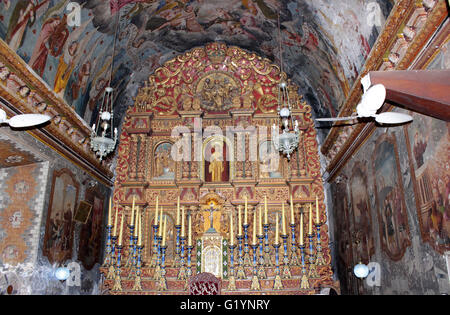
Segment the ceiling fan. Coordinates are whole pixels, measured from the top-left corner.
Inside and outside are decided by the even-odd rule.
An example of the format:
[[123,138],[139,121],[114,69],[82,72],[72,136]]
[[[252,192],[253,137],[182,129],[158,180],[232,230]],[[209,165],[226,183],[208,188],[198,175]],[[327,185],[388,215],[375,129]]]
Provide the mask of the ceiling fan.
[[4,124],[8,124],[11,128],[23,128],[37,126],[45,123],[50,120],[50,116],[39,114],[22,114],[14,116],[7,120],[6,112],[0,108],[0,125]]
[[410,115],[405,114],[396,112],[384,112],[379,114],[375,114],[381,107],[384,103],[386,96],[386,88],[381,84],[376,84],[367,89],[365,87],[364,93],[359,104],[357,105],[356,110],[356,114],[351,116],[346,117],[326,118],[319,118],[314,120],[319,121],[343,121],[356,120],[360,118],[375,118],[375,121],[381,124],[401,124],[409,122],[413,119]]

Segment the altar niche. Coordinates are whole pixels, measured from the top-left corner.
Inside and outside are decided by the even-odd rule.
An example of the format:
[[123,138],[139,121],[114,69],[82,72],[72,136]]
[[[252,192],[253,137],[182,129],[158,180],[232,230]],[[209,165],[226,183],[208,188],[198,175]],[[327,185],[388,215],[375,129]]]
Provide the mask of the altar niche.
[[203,146],[203,162],[202,175],[205,182],[217,183],[230,181],[232,177],[232,167],[230,167],[230,163],[233,159],[233,152],[232,147],[226,137],[219,136],[215,136],[205,140]]

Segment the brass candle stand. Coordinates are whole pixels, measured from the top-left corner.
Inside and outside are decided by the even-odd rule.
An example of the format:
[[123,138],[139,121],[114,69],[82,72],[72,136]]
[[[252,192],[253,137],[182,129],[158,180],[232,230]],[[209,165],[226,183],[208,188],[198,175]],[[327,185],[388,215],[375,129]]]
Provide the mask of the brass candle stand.
[[153,236],[154,234],[153,241],[153,247],[151,260],[150,265],[150,267],[156,267],[158,264],[159,247],[158,242],[158,236],[157,236],[159,224],[154,224],[152,225],[153,229]]
[[309,289],[309,283],[307,275],[305,259],[305,246],[306,245],[303,244],[299,245],[301,256],[301,275],[300,288],[303,289]]
[[318,278],[318,276],[315,263],[314,244],[314,233],[313,235],[312,233],[307,235],[309,240],[309,258],[308,277],[311,278]]
[[320,234],[320,228],[322,224],[320,222],[315,224],[317,231],[317,237],[316,256],[316,266],[322,266],[326,264],[324,259],[322,250]]
[[141,291],[142,289],[141,283],[142,267],[142,254],[143,246],[141,245],[137,245],[136,247],[137,251],[136,260],[135,282],[133,287],[132,290],[135,291]]
[[161,265],[162,255],[161,246],[162,236],[158,236],[156,237],[157,249],[157,262],[155,267],[153,279],[158,281],[161,277]]
[[181,224],[177,224],[179,225],[175,225],[176,233],[176,246],[175,250],[174,267],[179,267],[181,264],[181,253],[180,242],[180,238]]
[[264,235],[258,235],[259,245],[259,259],[258,278],[261,279],[265,279],[267,278],[264,266],[265,265],[264,256],[264,249],[263,247]]
[[118,244],[117,249],[118,250],[117,259],[115,272],[114,279],[114,284],[112,288],[113,291],[122,291],[121,280],[121,258],[123,246]]
[[116,249],[116,244],[117,236],[111,236],[111,243],[110,262],[108,266],[108,272],[106,278],[108,280],[114,279],[115,275],[115,271],[116,257],[115,253]]
[[243,239],[243,235],[237,235],[237,237],[239,245],[239,255],[238,264],[237,275],[237,279],[246,279],[243,260],[243,245],[242,247]]
[[279,254],[279,249],[281,245],[279,244],[273,244],[272,246],[274,247],[275,251],[275,276],[273,289],[276,290],[281,290],[283,287],[280,274]]
[[288,236],[287,234],[285,235],[281,235],[281,236],[283,240],[284,255],[283,256],[283,262],[282,277],[286,279],[287,279],[291,278],[291,274],[289,266],[289,260],[288,255],[287,242]]
[[272,262],[270,254],[269,240],[268,233],[269,228],[269,224],[263,224],[264,232],[264,264],[267,268],[268,267],[272,266]]
[[257,254],[256,252],[258,248],[259,245],[257,244],[252,244],[251,246],[253,250],[253,264],[252,262],[253,268],[253,274],[252,279],[251,286],[250,290],[254,290],[258,291],[261,289],[258,277],[257,258]]
[[165,262],[165,257],[167,246],[168,245],[163,245],[165,246],[160,246],[161,254],[161,264],[159,281],[159,285],[158,287],[159,291],[165,291],[168,289],[167,286],[167,281],[165,275],[166,275]]
[[228,288],[229,291],[235,291],[236,289],[235,277],[234,262],[234,250],[236,247],[237,246],[233,244],[229,244],[228,246],[230,250],[230,272]]
[[291,229],[291,250],[290,265],[293,266],[297,266],[299,265],[299,261],[298,259],[296,242],[295,237],[295,223],[291,223],[290,225]]
[[244,267],[251,266],[251,261],[249,251],[248,232],[249,225],[248,223],[244,223],[243,225],[244,231],[244,252],[243,263]]
[[180,239],[181,244],[180,259],[180,266],[179,271],[177,277],[178,280],[186,280],[187,278],[186,274],[185,257],[185,248],[184,244],[186,240],[186,238],[185,236],[181,236]]

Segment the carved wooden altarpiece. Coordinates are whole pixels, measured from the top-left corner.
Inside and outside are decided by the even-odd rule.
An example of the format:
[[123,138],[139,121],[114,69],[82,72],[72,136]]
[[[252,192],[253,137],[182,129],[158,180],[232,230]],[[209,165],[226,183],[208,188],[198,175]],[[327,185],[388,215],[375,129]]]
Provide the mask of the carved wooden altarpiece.
[[[271,127],[279,118],[276,110],[279,83],[287,77],[277,66],[255,54],[221,43],[211,43],[203,47],[195,48],[170,60],[154,72],[139,90],[133,107],[128,110],[121,133],[113,202],[129,223],[133,198],[141,213],[143,238],[141,290],[132,291],[135,280],[128,278],[126,268],[121,268],[122,290],[111,290],[114,280],[105,280],[104,285],[111,294],[157,294],[161,288],[154,279],[155,268],[151,267],[154,235],[152,225],[155,221],[156,200],[169,222],[165,260],[166,270],[167,294],[188,294],[186,281],[177,279],[178,271],[176,256],[176,232],[175,227],[178,197],[187,217],[192,219],[192,243],[204,239],[208,231],[221,238],[223,258],[227,260],[230,252],[227,243],[230,239],[230,214],[233,214],[234,234],[238,232],[238,206],[243,214],[246,200],[249,222],[248,236],[251,241],[254,212],[264,206],[265,196],[267,200],[269,227],[268,231],[272,266],[265,267],[267,278],[260,281],[260,292],[272,294],[315,294],[319,288],[327,287],[340,288],[332,279],[330,250],[328,246],[328,230],[320,168],[316,133],[311,115],[311,109],[297,92],[297,88],[288,80],[294,119],[298,119],[301,132],[300,146],[289,161],[271,149]],[[323,223],[320,227],[320,243],[323,255],[323,263],[317,266],[317,275],[308,278],[308,289],[301,288],[301,266],[290,266],[291,278],[282,280],[283,290],[274,290],[274,250],[272,246],[275,232],[275,218],[281,214],[282,203],[289,210],[291,194],[293,198],[296,240],[299,234],[300,212],[318,197],[319,219]],[[252,267],[245,266],[246,279],[236,280],[236,290],[228,290],[229,282],[228,275],[217,274],[222,283],[221,294],[235,294],[239,292],[258,293],[250,288]],[[202,259],[195,245],[192,254],[192,276],[196,275],[197,265]],[[307,231],[308,211],[304,211],[304,231]],[[128,240],[129,230],[124,228],[124,239]],[[286,220],[290,223],[290,213],[286,210]],[[229,129],[246,132],[226,133]],[[290,251],[291,236],[289,231],[288,247]],[[212,169],[216,169],[216,175],[208,174]],[[216,159],[222,162],[210,167]],[[128,254],[125,241],[124,256]],[[233,262],[237,264],[237,250]]]

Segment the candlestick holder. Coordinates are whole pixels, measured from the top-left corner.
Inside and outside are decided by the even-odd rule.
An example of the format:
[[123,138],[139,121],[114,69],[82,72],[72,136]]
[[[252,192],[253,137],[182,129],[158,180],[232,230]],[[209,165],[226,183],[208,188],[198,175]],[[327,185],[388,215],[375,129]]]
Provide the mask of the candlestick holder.
[[117,236],[111,236],[111,253],[110,262],[107,275],[106,278],[107,279],[109,280],[114,279],[115,275],[115,271],[116,257],[115,252],[116,248],[116,244]]
[[126,268],[130,268],[133,264],[134,257],[135,253],[134,234],[134,225],[128,225],[129,231],[129,244],[128,249],[126,253],[127,255],[127,259],[124,267]]
[[179,224],[177,225],[175,225],[176,233],[176,246],[175,250],[174,267],[179,267],[181,264],[181,254],[180,241],[180,237],[181,225]]
[[117,259],[115,273],[114,280],[114,284],[112,288],[112,291],[122,291],[121,280],[121,258],[123,246],[118,244],[117,249],[118,250]]
[[165,275],[166,275],[165,262],[165,255],[167,247],[165,244],[164,246],[160,246],[161,254],[161,267],[160,272],[159,285],[158,290],[161,291],[166,291],[167,289],[167,281]]
[[247,222],[247,224],[243,224],[244,232],[244,252],[243,263],[244,267],[251,266],[251,261],[249,251],[248,233],[248,229],[249,225]]
[[321,223],[317,223],[315,224],[317,231],[317,237],[316,256],[316,266],[321,266],[325,265],[325,261],[323,255],[321,243],[320,234],[320,228],[322,224]]
[[[135,275],[136,271],[137,259],[137,242],[138,236],[133,236],[133,244],[131,249],[130,250],[130,255],[132,255],[130,264],[128,266],[129,273],[128,274],[128,279],[132,279]],[[128,260],[130,261],[130,257]]]
[[161,261],[162,257],[161,246],[162,236],[158,236],[156,237],[157,247],[157,261],[154,272],[154,280],[160,280],[161,276]]
[[257,260],[257,254],[256,252],[259,245],[257,244],[252,244],[251,246],[253,250],[253,275],[252,279],[251,286],[250,290],[260,290],[260,285],[258,277]]
[[275,277],[273,289],[275,290],[279,290],[283,288],[283,287],[280,275],[279,253],[280,244],[273,244],[272,246],[274,247],[275,251]]
[[177,277],[178,280],[185,280],[187,279],[186,275],[185,256],[185,248],[184,244],[186,239],[185,235],[180,237],[181,247],[181,251],[180,256],[181,254],[180,262],[180,266],[179,271]]
[[233,244],[229,244],[228,246],[230,250],[230,271],[228,289],[229,291],[233,291],[237,290],[236,287],[235,279],[234,262],[234,249],[237,247]]
[[158,264],[159,246],[158,242],[158,238],[157,234],[159,225],[154,225],[156,224],[152,225],[153,229],[153,247],[151,260],[150,265],[152,268],[157,266]]
[[301,244],[299,246],[301,254],[301,275],[300,288],[303,289],[309,289],[309,282],[307,276],[306,266],[305,259],[305,245]]
[[106,225],[107,231],[106,253],[104,264],[105,267],[109,267],[111,265],[112,261],[112,243],[111,239],[112,239],[111,231],[113,227],[112,225]]
[[308,277],[311,278],[318,278],[318,276],[315,263],[314,244],[313,237],[315,236],[311,233],[312,234],[308,234],[309,244],[309,258]]
[[136,247],[137,251],[136,268],[135,276],[135,280],[134,285],[132,289],[134,291],[140,291],[142,290],[141,281],[142,269],[141,271],[142,265],[142,260],[141,258],[143,246],[141,245],[137,245]]
[[269,224],[265,224],[263,225],[264,231],[264,237],[265,241],[264,246],[264,264],[267,268],[268,267],[272,266],[272,262],[270,254],[269,240],[268,233],[269,228]]
[[259,245],[259,259],[258,278],[261,279],[265,279],[267,278],[264,266],[265,260],[264,262],[263,245],[264,235],[258,235]]
[[287,279],[291,278],[291,274],[289,266],[289,260],[288,255],[287,242],[288,236],[287,234],[285,235],[281,235],[281,236],[283,240],[284,253],[283,258],[283,262],[282,277],[286,279]]
[[297,249],[295,237],[295,224],[293,223],[290,224],[291,230],[291,250],[290,265],[293,266],[297,266],[299,265],[299,261],[297,253]]
[[239,256],[237,274],[237,278],[240,279],[246,279],[243,260],[243,245],[242,247],[243,240],[243,235],[237,235],[237,237],[239,245]]
[[188,245],[187,247],[186,245],[187,253],[187,262],[186,275],[186,279],[184,289],[187,290],[188,288],[188,281],[189,279],[192,275],[192,268],[191,261],[192,249],[195,247],[192,245]]

